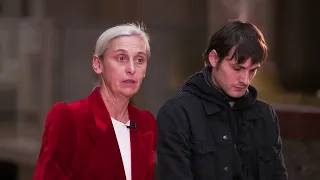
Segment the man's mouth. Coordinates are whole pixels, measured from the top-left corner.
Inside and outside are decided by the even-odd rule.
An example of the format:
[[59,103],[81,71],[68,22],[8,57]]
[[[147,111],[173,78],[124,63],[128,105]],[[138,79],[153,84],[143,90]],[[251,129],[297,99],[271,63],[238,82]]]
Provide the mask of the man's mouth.
[[242,86],[235,86],[233,87],[239,90],[242,90],[247,88],[243,86]]

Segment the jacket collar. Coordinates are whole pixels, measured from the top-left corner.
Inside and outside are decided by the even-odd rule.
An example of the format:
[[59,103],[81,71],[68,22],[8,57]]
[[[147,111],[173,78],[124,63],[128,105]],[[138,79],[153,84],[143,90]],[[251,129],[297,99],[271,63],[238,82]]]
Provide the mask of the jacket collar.
[[[93,120],[87,128],[87,130],[98,148],[100,149],[101,155],[101,159],[108,159],[109,166],[119,180],[125,180],[125,174],[120,150],[109,112],[105,105],[100,92],[99,87],[96,87],[88,97],[88,103],[92,116]],[[148,164],[142,160],[144,156],[147,151],[144,151],[143,148],[145,146],[144,139],[149,137],[141,134],[139,129],[143,127],[144,124],[140,124],[139,118],[142,118],[141,111],[129,103],[128,107],[129,119],[132,126],[134,120],[137,128],[133,129],[130,129],[131,153],[132,180],[139,180],[144,178],[146,168],[145,165]]]
[[[110,125],[112,126],[110,113],[109,112],[105,105],[100,92],[99,86],[95,88],[89,96],[88,99],[89,107],[92,113],[93,118],[94,122],[93,122],[96,127],[102,131],[106,131]],[[140,111],[136,108],[130,103],[128,104],[128,108],[129,118],[131,123],[139,117],[140,117]]]

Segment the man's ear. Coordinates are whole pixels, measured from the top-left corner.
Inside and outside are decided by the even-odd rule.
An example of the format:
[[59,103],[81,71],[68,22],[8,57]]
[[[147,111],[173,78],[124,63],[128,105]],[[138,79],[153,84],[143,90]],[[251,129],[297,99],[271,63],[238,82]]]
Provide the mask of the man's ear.
[[210,53],[209,52],[208,59],[209,61],[211,66],[213,67],[217,67],[219,59],[219,57],[216,51],[216,50],[213,49]]
[[100,58],[98,56],[94,55],[92,60],[92,64],[93,70],[94,70],[96,74],[100,75],[102,72],[102,67],[103,69]]

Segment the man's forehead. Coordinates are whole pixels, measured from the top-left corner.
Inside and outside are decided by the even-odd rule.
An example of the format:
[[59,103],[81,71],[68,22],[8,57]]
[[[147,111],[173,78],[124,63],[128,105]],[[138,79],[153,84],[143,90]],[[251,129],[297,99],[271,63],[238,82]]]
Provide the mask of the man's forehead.
[[261,65],[261,63],[252,64],[252,62],[251,58],[248,58],[245,62],[241,64],[237,63],[238,62],[234,59],[231,61],[230,62],[232,65],[240,67],[244,69],[255,69],[260,67]]

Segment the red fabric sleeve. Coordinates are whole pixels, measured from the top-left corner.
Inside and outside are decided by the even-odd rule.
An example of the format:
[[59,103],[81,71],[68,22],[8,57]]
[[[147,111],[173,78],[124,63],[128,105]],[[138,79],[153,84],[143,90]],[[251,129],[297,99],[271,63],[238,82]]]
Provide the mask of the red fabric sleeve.
[[42,139],[42,144],[36,167],[34,176],[34,180],[70,180],[72,177],[72,170],[77,144],[77,130],[76,126],[74,122],[73,115],[71,110],[66,103],[56,103],[53,107],[48,114],[46,119],[45,128]]

